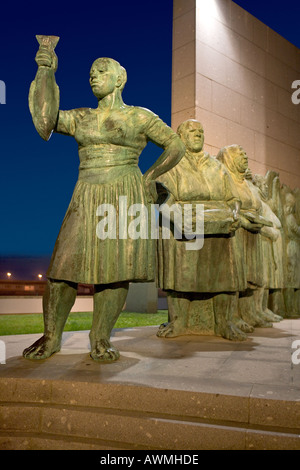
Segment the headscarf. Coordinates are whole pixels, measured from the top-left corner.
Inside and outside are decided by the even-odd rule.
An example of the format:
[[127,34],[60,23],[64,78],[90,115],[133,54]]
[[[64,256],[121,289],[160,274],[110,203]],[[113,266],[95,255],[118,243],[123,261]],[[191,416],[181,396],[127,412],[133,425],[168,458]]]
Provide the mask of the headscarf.
[[235,164],[234,157],[236,153],[241,151],[242,147],[238,144],[234,144],[221,148],[216,157],[221,163],[223,163],[233,178],[241,182],[245,179],[245,173],[240,173],[237,169]]

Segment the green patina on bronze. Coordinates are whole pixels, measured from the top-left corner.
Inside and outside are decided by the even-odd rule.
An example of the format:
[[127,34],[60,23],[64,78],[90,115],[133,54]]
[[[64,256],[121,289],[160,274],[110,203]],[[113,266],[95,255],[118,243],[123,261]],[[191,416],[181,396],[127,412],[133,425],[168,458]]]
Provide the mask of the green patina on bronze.
[[163,237],[164,223],[161,216],[160,237],[158,247],[158,278],[160,287],[168,293],[169,322],[159,328],[157,335],[161,337],[172,337],[191,334],[216,334],[232,340],[242,340],[257,327],[269,327],[283,318],[299,315],[300,254],[298,217],[300,212],[300,204],[295,204],[300,191],[294,190],[292,194],[289,188],[280,187],[278,175],[268,171],[266,176],[252,175],[245,150],[239,145],[230,145],[221,149],[215,158],[203,151],[204,135],[202,124],[195,120],[188,120],[179,125],[178,132],[186,147],[186,153],[183,159],[171,170],[158,179],[164,186],[168,194],[166,204],[170,207],[204,204],[204,244],[202,250],[186,251],[186,243],[195,243],[175,236],[185,229],[177,226],[182,221],[176,217],[175,211],[171,213],[172,227],[169,241]]
[[[126,70],[116,61],[106,57],[95,60],[90,71],[90,85],[98,101],[97,109],[83,108],[66,111],[59,110],[59,89],[54,78],[58,61],[54,50],[59,38],[54,36],[37,36],[40,47],[36,57],[38,71],[30,88],[29,105],[35,127],[42,138],[47,141],[53,132],[74,137],[78,145],[80,163],[78,180],[58,237],[47,274],[48,280],[43,302],[45,331],[43,337],[24,351],[24,356],[31,359],[44,359],[60,349],[63,329],[76,297],[78,283],[93,284],[95,288],[93,322],[90,334],[92,359],[101,361],[118,359],[119,353],[110,342],[111,332],[125,302],[130,282],[147,282],[157,279],[159,286],[167,292],[169,315],[169,322],[159,328],[157,335],[165,338],[189,334],[215,334],[231,340],[245,340],[254,327],[268,327],[285,317],[300,315],[300,189],[292,190],[279,182],[279,175],[271,170],[264,177],[251,174],[245,150],[239,145],[227,145],[214,157],[203,151],[204,131],[201,123],[192,119],[183,122],[176,133],[148,109],[124,104],[121,94],[127,80]],[[147,224],[147,236],[136,238],[125,235],[121,220],[126,212],[126,227],[135,219],[125,211],[134,204],[141,204],[150,213],[150,203],[161,203],[159,243],[151,234],[151,223]],[[104,204],[114,207],[116,216],[115,237],[100,238],[97,229],[100,215],[96,209]],[[139,156],[149,140],[165,150],[154,165],[143,176],[138,167]],[[195,208],[200,204],[204,207],[204,245],[199,249],[190,248],[203,234],[196,234],[196,240],[187,238],[196,230]],[[164,238],[164,208],[168,208],[170,238]],[[182,215],[188,207],[191,217],[189,226],[173,212],[174,207]],[[126,196],[126,205],[120,205],[120,199]]]
[[286,311],[290,317],[299,317],[300,313],[300,224],[299,209],[300,204],[299,191],[292,191],[287,187],[283,187],[282,190],[283,216],[284,238],[285,271],[285,283],[284,296]]
[[[126,70],[116,61],[110,58],[99,58],[93,62],[90,72],[90,85],[98,101],[97,109],[83,108],[66,111],[59,110],[59,90],[55,80],[55,72],[57,68],[57,57],[54,50],[58,37],[38,36],[40,48],[36,56],[38,70],[35,79],[30,88],[29,105],[35,127],[42,138],[48,140],[53,132],[74,137],[78,144],[80,164],[78,181],[57,239],[47,275],[48,281],[43,303],[45,328],[44,336],[33,345],[24,351],[24,356],[31,359],[44,359],[60,349],[62,334],[65,322],[75,300],[77,283],[95,284],[93,324],[90,334],[92,358],[96,360],[116,360],[119,356],[117,349],[110,344],[110,334],[125,302],[130,282],[146,282],[155,280],[155,241],[151,237],[134,239],[118,237],[120,227],[116,227],[116,238],[99,239],[96,232],[98,222],[97,209],[101,204],[111,204],[116,208],[118,225],[119,196],[127,196],[127,208],[134,204],[142,204],[147,207],[157,199],[155,180],[179,162],[185,151],[184,146],[177,134],[155,114],[147,109],[124,104],[121,94],[127,79]],[[165,151],[143,176],[138,167],[139,156],[150,140]]]
[[[222,164],[215,158],[203,151],[204,133],[201,123],[195,120],[187,120],[179,126],[178,131],[187,149],[184,157],[178,165],[157,179],[167,188],[170,195],[166,203],[171,206],[175,203],[185,206],[187,204],[204,204],[204,244],[202,250],[186,250],[186,241],[177,239],[171,231],[170,240],[160,237],[158,255],[158,274],[160,287],[167,291],[170,322],[159,329],[158,336],[171,337],[187,334],[216,334],[232,340],[242,340],[247,337],[236,324],[235,319],[237,312],[237,293],[247,288],[243,269],[239,265],[238,253],[235,248],[233,235],[240,225],[237,219],[239,199],[231,179]],[[189,243],[195,243],[191,239]]]

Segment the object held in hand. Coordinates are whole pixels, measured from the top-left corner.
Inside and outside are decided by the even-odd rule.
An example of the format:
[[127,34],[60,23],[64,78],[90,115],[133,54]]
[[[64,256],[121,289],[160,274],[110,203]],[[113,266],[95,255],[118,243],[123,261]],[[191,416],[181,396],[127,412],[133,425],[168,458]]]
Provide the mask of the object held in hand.
[[273,223],[267,220],[263,217],[260,215],[256,215],[250,212],[246,211],[241,211],[241,215],[242,215],[248,220],[252,223],[258,224],[270,227],[273,227]]
[[54,75],[57,68],[58,60],[54,50],[60,38],[56,36],[37,35],[36,38],[40,46],[36,57],[36,61],[39,67],[36,78],[31,85],[29,95],[29,107],[36,130],[43,139],[47,141],[51,136],[55,126],[57,119],[59,107],[59,90],[56,84]]
[[[45,65],[50,67],[54,69],[56,71],[58,62],[57,57],[54,51],[55,48],[60,38],[56,36],[36,35],[36,38],[40,46],[36,58],[38,65]],[[40,59],[44,51],[46,58],[48,57],[51,61],[48,66],[48,64],[47,63],[43,64],[40,64],[38,59]]]

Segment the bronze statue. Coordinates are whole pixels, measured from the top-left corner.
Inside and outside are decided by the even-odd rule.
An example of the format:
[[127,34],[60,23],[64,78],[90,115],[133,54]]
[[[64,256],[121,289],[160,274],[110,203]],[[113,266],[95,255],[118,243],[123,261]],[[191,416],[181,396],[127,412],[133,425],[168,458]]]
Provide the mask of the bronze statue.
[[[299,227],[300,225],[300,188],[298,187],[292,191],[293,195],[295,198],[295,218],[298,225]],[[300,289],[297,289],[295,293],[296,299],[296,311],[298,311],[300,316]]]
[[280,234],[279,238],[281,239],[282,246],[280,246],[280,240],[276,241],[274,248],[279,250],[277,256],[281,259],[278,263],[279,270],[277,274],[282,275],[282,288],[269,289],[269,294],[268,305],[272,312],[284,318],[287,316],[283,293],[283,289],[285,285],[285,251],[284,247],[285,243],[285,234],[283,226],[284,214],[281,185],[280,181],[279,174],[273,170],[268,170],[265,176],[265,180],[268,188],[268,193],[267,204],[278,219],[280,223]]
[[282,192],[283,196],[284,216],[283,220],[285,247],[285,282],[284,295],[286,310],[288,317],[300,317],[299,304],[300,278],[300,222],[299,225],[296,216],[296,197],[288,187],[284,187]]
[[[157,179],[167,190],[168,198],[160,208],[162,213],[158,251],[158,285],[167,292],[169,323],[161,325],[157,333],[158,337],[173,337],[189,334],[215,334],[231,340],[244,340],[248,336],[236,325],[237,317],[237,296],[239,291],[246,289],[246,280],[238,265],[237,254],[233,243],[234,233],[239,226],[238,215],[238,199],[230,178],[222,164],[203,150],[204,134],[202,124],[195,120],[187,120],[180,125],[177,131],[186,147],[186,154],[175,167]],[[198,233],[195,225],[196,217],[192,212],[192,230],[176,216],[176,210],[185,214],[185,207],[192,209],[200,205],[204,208],[204,243],[200,250],[195,247],[197,236],[203,238],[203,233]],[[170,238],[162,236],[165,225],[164,209],[166,205],[175,211],[167,211],[170,215]],[[188,237],[192,232],[196,234],[194,240]]]
[[[54,51],[58,38],[39,35],[40,48],[36,56],[38,71],[30,89],[29,104],[35,126],[41,136],[47,141],[53,132],[74,137],[78,144],[80,164],[78,181],[56,242],[47,276],[47,286],[43,301],[45,334],[35,343],[24,351],[23,356],[32,359],[43,359],[60,350],[64,325],[75,300],[78,283],[93,284],[95,288],[93,321],[90,335],[92,359],[100,361],[119,359],[119,352],[110,342],[111,332],[124,304],[130,282],[146,282],[155,280],[155,241],[149,236],[135,239],[128,236],[126,226],[134,217],[126,212],[133,203],[148,207],[157,197],[155,180],[179,162],[185,151],[184,146],[177,134],[152,112],[143,108],[124,104],[121,94],[127,79],[126,71],[118,62],[110,58],[99,58],[93,62],[90,72],[90,86],[99,103],[96,109],[83,108],[66,111],[59,110],[59,91],[55,81],[55,73],[57,66],[57,57]],[[138,167],[139,156],[149,140],[165,150],[152,167],[143,176]],[[103,231],[99,234],[100,216],[105,216],[105,208],[115,208],[116,219],[113,223],[113,234]]]
[[271,222],[262,217],[262,206],[260,197],[247,177],[248,167],[248,158],[244,149],[238,145],[229,145],[220,150],[217,157],[226,167],[234,183],[235,189],[237,191],[241,205],[239,215],[241,223],[241,227],[236,233],[234,240],[236,245],[236,249],[242,258],[241,262],[244,266],[247,283],[247,290],[239,292],[239,303],[240,317],[245,323],[241,327],[246,331],[251,331],[255,326],[264,327],[272,326],[261,310],[257,311],[255,301],[254,292],[263,287],[264,283],[262,265],[263,267],[263,260],[262,241],[259,234],[263,226],[272,226]]
[[[263,286],[254,291],[255,300],[257,305],[256,310],[260,310],[267,321],[276,322],[282,320],[283,317],[269,309],[269,296],[271,291],[275,298],[275,292],[279,295],[282,291],[284,284],[283,261],[283,248],[282,225],[279,219],[268,204],[269,198],[268,175],[264,176],[255,174],[253,178],[254,185],[258,188],[258,193],[261,199],[262,209],[261,213],[264,218],[272,222],[273,226],[263,226],[260,231],[262,242],[262,249],[263,259],[262,257]],[[275,310],[278,312],[278,308]]]

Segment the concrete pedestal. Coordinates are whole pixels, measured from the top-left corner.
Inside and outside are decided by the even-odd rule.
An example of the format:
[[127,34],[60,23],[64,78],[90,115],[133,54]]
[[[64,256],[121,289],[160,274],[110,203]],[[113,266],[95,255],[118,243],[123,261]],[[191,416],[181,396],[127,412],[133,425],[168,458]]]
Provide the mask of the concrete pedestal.
[[149,327],[115,330],[112,339],[121,352],[121,359],[114,363],[99,364],[90,359],[88,332],[65,332],[62,351],[44,361],[30,361],[21,357],[21,351],[41,335],[24,335],[0,337],[6,344],[7,364],[0,364],[0,449],[99,449],[190,450],[213,449],[300,449],[300,365],[294,365],[291,359],[293,341],[300,338],[300,320],[285,320],[268,329],[257,329],[247,341],[237,343],[210,336],[192,336],[173,339],[156,338],[157,327]]

